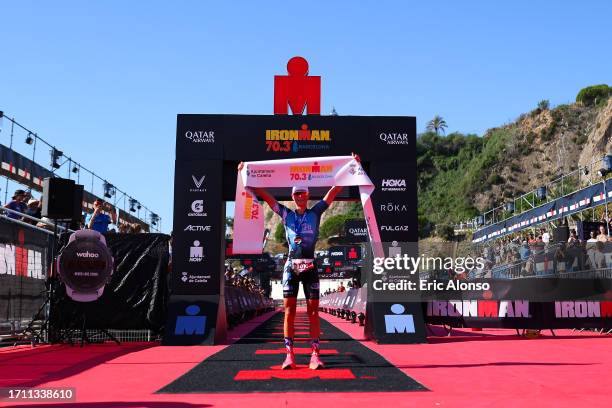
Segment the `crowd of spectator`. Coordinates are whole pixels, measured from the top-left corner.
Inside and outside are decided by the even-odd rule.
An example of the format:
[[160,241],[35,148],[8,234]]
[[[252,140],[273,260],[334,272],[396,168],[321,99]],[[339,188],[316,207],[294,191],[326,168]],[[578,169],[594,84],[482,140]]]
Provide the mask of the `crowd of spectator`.
[[242,288],[252,293],[256,293],[264,296],[266,291],[258,285],[253,276],[253,266],[244,266],[241,268],[233,268],[229,265],[226,265],[224,273],[226,285]]
[[[140,223],[131,223],[124,220],[117,220],[117,209],[112,205],[100,199],[96,199],[93,204],[93,212],[89,213],[83,213],[81,220],[70,222],[57,221],[57,226],[75,229],[92,229],[102,233],[140,233],[145,232]],[[46,217],[42,217],[42,209],[43,205],[42,198],[38,199],[32,196],[31,191],[27,190],[17,189],[14,193],[10,201],[3,207],[13,211],[5,211],[3,215],[11,219],[18,220],[48,230],[54,230],[55,220]]]
[[322,294],[324,295],[328,295],[332,293],[341,293],[346,291],[349,289],[358,289],[362,286],[358,277],[353,277],[351,280],[347,281],[346,286],[344,286],[344,282],[340,281],[337,288],[333,289],[329,288]]
[[608,234],[608,226],[600,225],[597,231],[590,231],[588,240],[584,240],[579,237],[576,230],[572,229],[567,240],[554,242],[549,231],[545,229],[540,229],[535,231],[502,238],[480,248],[478,255],[484,259],[486,267],[473,269],[466,277],[482,277],[505,278],[558,274],[578,271],[608,268],[612,268],[612,236]]

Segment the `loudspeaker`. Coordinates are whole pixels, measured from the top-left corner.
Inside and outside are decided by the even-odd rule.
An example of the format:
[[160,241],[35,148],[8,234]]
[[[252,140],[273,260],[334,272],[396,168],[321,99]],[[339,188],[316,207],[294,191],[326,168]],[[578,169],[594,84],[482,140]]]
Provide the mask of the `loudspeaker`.
[[77,215],[80,219],[81,213],[81,206],[83,191],[83,186],[77,187],[73,180],[53,177],[43,179],[43,204],[41,213],[43,217],[60,220],[72,220]]
[[569,227],[567,226],[562,226],[555,228],[551,231],[553,232],[552,237],[552,241],[556,243],[563,242],[567,242],[569,238]]

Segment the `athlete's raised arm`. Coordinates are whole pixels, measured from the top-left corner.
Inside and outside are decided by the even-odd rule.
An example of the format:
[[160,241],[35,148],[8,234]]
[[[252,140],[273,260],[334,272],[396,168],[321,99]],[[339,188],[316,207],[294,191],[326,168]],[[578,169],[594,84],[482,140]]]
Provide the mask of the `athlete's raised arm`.
[[[335,199],[338,193],[342,190],[343,186],[333,186],[327,193],[324,197],[323,199],[327,204],[328,206],[332,204],[332,203]],[[352,156],[359,164],[360,162],[360,158],[357,154],[353,153],[352,152]]]

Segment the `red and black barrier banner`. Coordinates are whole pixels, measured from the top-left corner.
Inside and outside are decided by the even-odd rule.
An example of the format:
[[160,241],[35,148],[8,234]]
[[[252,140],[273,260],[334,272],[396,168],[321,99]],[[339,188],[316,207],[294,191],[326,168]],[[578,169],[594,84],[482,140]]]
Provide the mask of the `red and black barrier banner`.
[[[443,324],[456,327],[505,328],[532,329],[582,328],[612,328],[612,279],[603,277],[594,279],[527,278],[511,280],[489,280],[492,290],[484,292],[456,291],[444,294],[445,299],[427,300],[421,303],[427,324]],[[367,298],[367,292],[365,287],[358,290],[353,289],[346,292],[329,294],[321,297],[320,305],[325,308],[364,312]]]
[[[204,301],[209,308],[205,318],[211,330],[206,337],[197,337],[204,344],[212,344],[215,338],[223,339],[224,312],[220,296],[223,292],[225,218],[223,202],[235,200],[238,162],[247,161],[349,155],[353,152],[359,154],[363,165],[375,186],[372,198],[382,241],[416,242],[418,235],[416,191],[416,119],[412,117],[245,115],[223,115],[179,114],[177,120],[174,197],[173,246],[173,279],[176,296],[194,296],[194,302]],[[420,308],[410,311],[415,317],[415,330],[401,337],[406,341],[423,341],[425,331]],[[346,188],[337,196],[338,200],[360,200],[358,187]],[[168,324],[174,325],[177,320],[184,321],[186,311],[169,307]],[[279,200],[291,199],[291,188],[271,188],[270,192]],[[311,189],[311,199],[322,198],[327,188]],[[386,333],[374,324],[373,336],[382,339]],[[236,216],[254,216],[251,214],[236,214]],[[166,344],[174,344],[172,339],[167,339]],[[196,313],[195,307],[189,311]]]
[[50,246],[52,242],[52,236],[42,231],[15,223],[4,219],[0,219],[0,321],[4,320],[18,322],[31,319],[44,302],[45,281],[50,260]]

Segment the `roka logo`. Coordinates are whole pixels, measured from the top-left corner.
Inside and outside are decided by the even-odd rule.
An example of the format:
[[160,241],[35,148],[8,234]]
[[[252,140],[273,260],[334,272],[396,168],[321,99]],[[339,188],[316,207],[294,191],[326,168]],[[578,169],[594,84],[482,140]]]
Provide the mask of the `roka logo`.
[[384,191],[406,191],[406,180],[404,179],[383,179],[381,184],[382,188],[381,190]]
[[76,253],[77,257],[82,258],[98,258],[99,256],[99,254],[98,253],[94,253],[87,251],[85,252],[78,252]]
[[399,204],[389,203],[387,204],[381,204],[380,207],[380,211],[385,212],[408,212],[407,205],[403,204]]
[[188,213],[188,216],[193,217],[193,216],[198,217],[207,216],[207,214],[204,210],[203,204],[203,200],[196,200],[192,202],[191,207],[192,212]]

